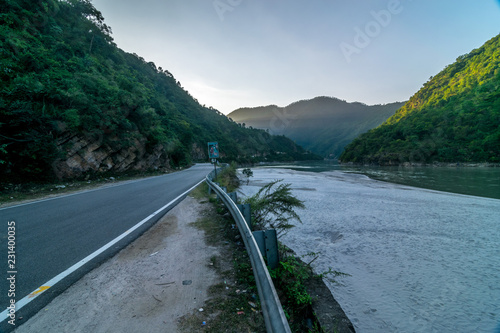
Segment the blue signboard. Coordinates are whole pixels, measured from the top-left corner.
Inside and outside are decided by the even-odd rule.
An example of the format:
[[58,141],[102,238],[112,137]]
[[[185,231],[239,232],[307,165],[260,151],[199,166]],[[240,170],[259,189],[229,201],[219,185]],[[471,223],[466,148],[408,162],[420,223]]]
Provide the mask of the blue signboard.
[[219,150],[218,143],[216,142],[209,142],[208,145],[209,158],[212,159],[219,158]]

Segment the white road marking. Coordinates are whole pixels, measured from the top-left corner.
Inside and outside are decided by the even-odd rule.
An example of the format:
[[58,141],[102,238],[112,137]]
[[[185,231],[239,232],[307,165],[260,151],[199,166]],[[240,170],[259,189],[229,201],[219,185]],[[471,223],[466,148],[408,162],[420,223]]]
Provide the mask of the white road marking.
[[[32,292],[17,302],[16,303],[16,312],[54,285],[105,251],[121,240],[129,234],[170,206],[182,197],[186,195],[204,181],[206,179],[202,179],[201,181],[150,215],[117,237],[94,252],[61,273],[54,277]],[[1,323],[9,317],[9,311],[7,309],[0,314],[0,321]]]
[[5,210],[33,204],[64,198],[78,195],[96,191],[107,189],[115,187],[127,185],[157,177],[162,177],[166,175],[159,175],[161,176],[156,176],[135,180],[126,181],[116,184],[106,184],[93,189],[83,190],[79,190],[73,193],[58,195],[55,192],[56,196],[49,198],[37,200],[30,201],[11,206],[0,208],[0,210]]

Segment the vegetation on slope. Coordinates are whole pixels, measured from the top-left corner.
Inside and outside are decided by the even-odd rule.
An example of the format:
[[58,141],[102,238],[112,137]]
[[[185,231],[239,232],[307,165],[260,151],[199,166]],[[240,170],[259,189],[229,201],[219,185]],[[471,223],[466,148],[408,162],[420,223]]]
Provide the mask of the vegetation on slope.
[[432,78],[392,117],[379,127],[362,135],[347,146],[340,159],[344,162],[388,164],[450,162],[483,162],[496,163],[500,162],[500,35],[485,43],[482,47],[460,57],[436,76]]
[[304,100],[293,103],[285,107],[279,107],[274,105],[252,108],[241,108],[232,112],[227,116],[240,123],[244,123],[248,126],[269,130],[271,134],[285,135],[312,152],[328,158],[338,158],[346,145],[359,135],[381,124],[396,112],[404,103],[394,103],[383,105],[375,105],[369,106],[362,103],[350,103],[333,97],[317,97],[310,100]]
[[284,137],[274,137],[263,131],[243,128],[212,108],[201,106],[181,85],[171,73],[137,55],[124,52],[113,43],[110,27],[105,24],[101,13],[87,0],[4,0],[0,4],[0,178],[14,182],[32,179],[50,179],[53,175],[52,167],[55,160],[65,158],[66,147],[58,146],[58,138],[70,134],[81,134],[87,137],[98,137],[117,151],[145,141],[145,150],[152,154],[160,148],[168,154],[171,166],[182,166],[192,162],[195,148],[201,151],[202,159],[206,161],[206,142],[218,140],[223,159],[250,162],[258,160],[297,160],[311,157],[302,149]]

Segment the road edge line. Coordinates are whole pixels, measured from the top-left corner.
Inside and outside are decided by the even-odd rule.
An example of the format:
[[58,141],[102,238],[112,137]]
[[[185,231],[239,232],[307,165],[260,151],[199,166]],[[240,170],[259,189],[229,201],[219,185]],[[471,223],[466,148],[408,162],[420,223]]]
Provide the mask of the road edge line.
[[[206,180],[204,177],[201,181],[162,207],[151,214],[123,233],[86,257],[51,279],[17,302],[15,309],[16,312],[36,298],[44,292],[81,267],[111,247],[154,217],[186,195]],[[0,323],[9,318],[9,308],[8,308],[1,313],[0,312],[0,317],[5,319],[0,319]]]

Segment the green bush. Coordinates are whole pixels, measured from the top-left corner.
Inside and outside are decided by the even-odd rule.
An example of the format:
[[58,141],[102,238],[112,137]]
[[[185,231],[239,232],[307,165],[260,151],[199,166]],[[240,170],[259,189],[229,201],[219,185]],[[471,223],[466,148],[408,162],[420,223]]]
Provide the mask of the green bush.
[[244,203],[252,205],[251,211],[253,224],[255,229],[260,230],[271,228],[276,229],[279,237],[295,226],[291,223],[295,221],[302,222],[295,210],[305,207],[302,201],[293,196],[291,192],[291,184],[283,184],[281,180],[276,180],[264,186],[254,195],[245,199]]

